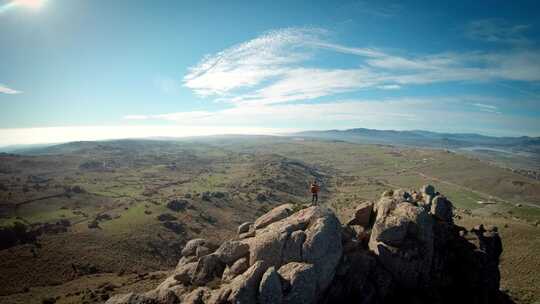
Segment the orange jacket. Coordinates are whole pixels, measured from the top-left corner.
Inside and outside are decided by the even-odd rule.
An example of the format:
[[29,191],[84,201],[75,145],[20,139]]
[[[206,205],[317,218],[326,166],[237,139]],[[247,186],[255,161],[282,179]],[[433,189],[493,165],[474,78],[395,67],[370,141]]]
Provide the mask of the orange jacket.
[[320,190],[320,186],[315,184],[311,184],[310,190],[312,194],[313,192],[314,194],[319,192]]

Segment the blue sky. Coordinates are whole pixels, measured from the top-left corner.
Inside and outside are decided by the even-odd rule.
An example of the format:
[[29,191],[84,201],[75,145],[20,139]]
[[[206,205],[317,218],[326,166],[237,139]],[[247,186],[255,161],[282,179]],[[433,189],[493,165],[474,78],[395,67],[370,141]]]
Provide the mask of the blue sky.
[[190,135],[224,133],[272,133],[296,130],[364,127],[382,129],[420,129],[445,132],[473,132],[499,136],[540,135],[540,5],[533,1],[453,1],[445,4],[438,1],[319,1],[220,1],[0,0],[0,145],[114,137]]

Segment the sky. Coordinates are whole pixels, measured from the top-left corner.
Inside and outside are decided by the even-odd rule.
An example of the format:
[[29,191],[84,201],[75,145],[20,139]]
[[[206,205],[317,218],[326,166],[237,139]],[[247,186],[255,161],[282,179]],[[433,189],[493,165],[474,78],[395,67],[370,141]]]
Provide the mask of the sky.
[[540,136],[540,4],[536,1],[293,1],[42,0],[0,0],[0,146],[23,144],[132,137],[225,134],[276,134],[304,130],[363,128],[468,133],[502,136]]

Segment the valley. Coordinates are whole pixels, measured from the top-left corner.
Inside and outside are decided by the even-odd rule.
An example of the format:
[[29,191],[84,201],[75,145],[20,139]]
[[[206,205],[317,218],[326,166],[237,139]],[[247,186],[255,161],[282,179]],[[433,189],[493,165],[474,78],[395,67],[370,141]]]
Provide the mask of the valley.
[[276,206],[285,203],[301,204],[309,202],[309,182],[319,180],[322,186],[320,201],[344,217],[359,203],[376,200],[385,189],[418,189],[425,184],[432,184],[452,201],[456,209],[456,223],[469,228],[482,222],[497,225],[503,240],[504,250],[501,263],[502,287],[519,303],[534,303],[540,293],[540,237],[540,181],[465,154],[444,150],[376,144],[366,144],[301,137],[243,136],[218,136],[173,140],[122,140],[95,142],[76,142],[0,155],[0,222],[2,238],[0,254],[0,303],[39,303],[52,296],[59,303],[100,302],[111,294],[136,288],[153,288],[179,260],[181,249],[187,240],[200,237],[219,242],[234,235],[239,224],[254,219]]

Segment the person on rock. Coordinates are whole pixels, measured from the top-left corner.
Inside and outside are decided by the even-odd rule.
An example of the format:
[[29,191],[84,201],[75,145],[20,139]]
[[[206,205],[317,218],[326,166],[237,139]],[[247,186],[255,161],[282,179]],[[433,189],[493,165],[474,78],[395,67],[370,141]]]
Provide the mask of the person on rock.
[[315,180],[311,183],[310,187],[310,191],[312,194],[312,203],[318,203],[318,194],[320,190],[320,187],[316,180]]

